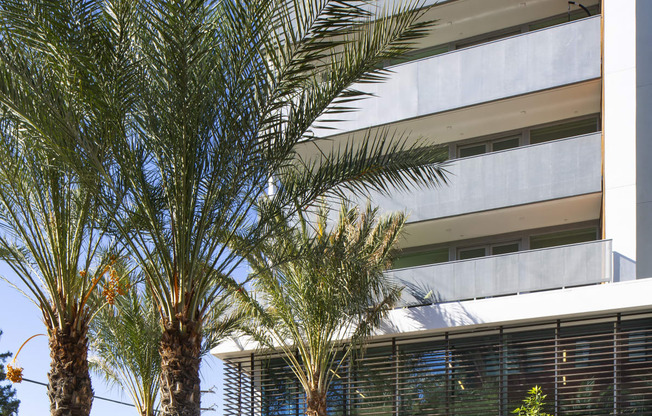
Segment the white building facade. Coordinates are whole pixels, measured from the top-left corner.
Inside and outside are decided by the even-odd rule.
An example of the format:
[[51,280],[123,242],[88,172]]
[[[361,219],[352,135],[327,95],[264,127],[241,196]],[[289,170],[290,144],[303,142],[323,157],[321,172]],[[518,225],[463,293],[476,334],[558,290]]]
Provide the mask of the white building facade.
[[[363,87],[375,96],[358,104],[362,109],[337,126],[342,137],[377,128],[388,128],[423,136],[449,148],[449,185],[371,198],[385,211],[404,210],[411,213],[401,256],[391,274],[405,285],[402,302],[375,336],[363,357],[344,363],[329,396],[330,415],[509,415],[533,385],[542,386],[550,412],[559,415],[652,415],[652,278],[652,154],[652,0],[451,0],[438,2],[425,16],[439,21],[432,33],[406,62],[394,63],[388,82]],[[225,415],[302,415],[304,395],[281,359],[261,355],[248,346],[231,341],[211,351],[225,361]]]

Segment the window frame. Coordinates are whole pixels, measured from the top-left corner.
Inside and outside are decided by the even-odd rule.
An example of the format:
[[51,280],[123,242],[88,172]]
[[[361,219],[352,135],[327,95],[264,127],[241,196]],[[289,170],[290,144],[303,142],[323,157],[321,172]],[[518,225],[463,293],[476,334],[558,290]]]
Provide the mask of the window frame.
[[[468,260],[477,258],[494,256],[498,255],[511,254],[523,251],[522,246],[522,239],[509,239],[511,240],[506,240],[494,242],[490,242],[485,244],[477,245],[466,246],[456,247],[456,260]],[[461,252],[471,250],[478,250],[479,249],[484,249],[484,256],[471,257],[466,259],[461,259]],[[516,244],[518,250],[506,253],[493,254],[493,249],[497,247],[498,247]]]
[[[521,147],[532,145],[530,138],[530,134],[532,130],[538,130],[586,120],[595,120],[596,130],[587,134],[597,133],[601,131],[601,113],[590,114],[529,126],[521,129],[487,135],[456,142],[451,142],[453,149],[452,153],[449,150],[449,155],[452,154],[454,159],[461,159],[471,157],[479,156],[490,153],[512,150]],[[493,150],[494,143],[519,138],[518,146],[506,149]],[[462,150],[466,148],[476,147],[484,144],[485,149],[484,153],[467,156],[460,156]],[[570,136],[534,144],[546,144],[551,141],[562,140],[576,136]]]

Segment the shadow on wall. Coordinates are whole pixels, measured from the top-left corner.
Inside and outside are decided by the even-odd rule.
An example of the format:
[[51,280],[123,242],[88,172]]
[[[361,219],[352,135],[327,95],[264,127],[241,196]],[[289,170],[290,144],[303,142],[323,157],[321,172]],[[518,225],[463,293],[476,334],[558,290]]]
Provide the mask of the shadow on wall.
[[616,282],[628,281],[636,279],[636,261],[615,251],[613,253],[613,281]]
[[429,285],[424,281],[409,281],[405,279],[399,279],[399,284],[404,287],[400,306],[405,306],[410,307],[427,305],[438,304],[446,301],[443,297],[438,289]]
[[460,301],[442,303],[437,290],[422,283],[418,284],[411,282],[400,282],[405,286],[403,290],[414,299],[405,306],[400,306],[390,313],[389,319],[384,320],[376,332],[379,335],[385,335],[433,329],[479,324],[483,323],[480,318],[471,313]]

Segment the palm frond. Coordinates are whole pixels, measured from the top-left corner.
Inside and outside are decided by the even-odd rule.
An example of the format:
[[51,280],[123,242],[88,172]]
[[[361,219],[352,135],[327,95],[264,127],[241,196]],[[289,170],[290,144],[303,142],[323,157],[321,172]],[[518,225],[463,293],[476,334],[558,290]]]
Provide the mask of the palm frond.
[[152,298],[145,292],[139,292],[138,286],[135,286],[123,296],[116,299],[115,308],[110,306],[102,309],[91,323],[89,335],[91,340],[90,349],[93,353],[89,368],[101,376],[110,384],[125,389],[139,410],[143,414],[153,415],[156,410],[159,386],[160,364],[160,357],[158,353],[161,331],[159,322],[160,314]]
[[336,224],[328,224],[328,212],[322,209],[317,215],[312,226],[303,218],[291,224],[287,223],[261,251],[248,258],[255,276],[253,294],[241,293],[239,297],[241,304],[249,319],[240,328],[265,347],[281,352],[307,393],[314,389],[326,393],[338,362],[360,346],[400,297],[401,290],[382,273],[393,261],[393,250],[405,221],[403,213],[379,219],[376,210],[368,206],[363,212],[343,205]]

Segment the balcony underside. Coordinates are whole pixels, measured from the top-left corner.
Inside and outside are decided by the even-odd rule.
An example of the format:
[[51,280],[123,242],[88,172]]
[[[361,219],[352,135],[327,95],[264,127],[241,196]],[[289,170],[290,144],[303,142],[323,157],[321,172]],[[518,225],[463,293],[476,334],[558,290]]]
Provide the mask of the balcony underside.
[[[564,0],[527,1],[501,0],[427,0],[423,2],[425,6],[438,5],[430,9],[423,17],[423,20],[436,21],[434,29],[430,35],[419,42],[420,47],[427,47],[484,34],[507,28],[513,27],[568,12],[568,1]],[[599,0],[582,0],[582,4],[587,7],[598,4]],[[396,0],[379,0],[378,5],[400,3]]]
[[588,194],[511,207],[425,221],[408,224],[405,229],[405,238],[402,244],[403,248],[429,245],[509,233],[529,229],[536,229],[583,222],[598,219],[600,215],[602,194],[599,192]]

